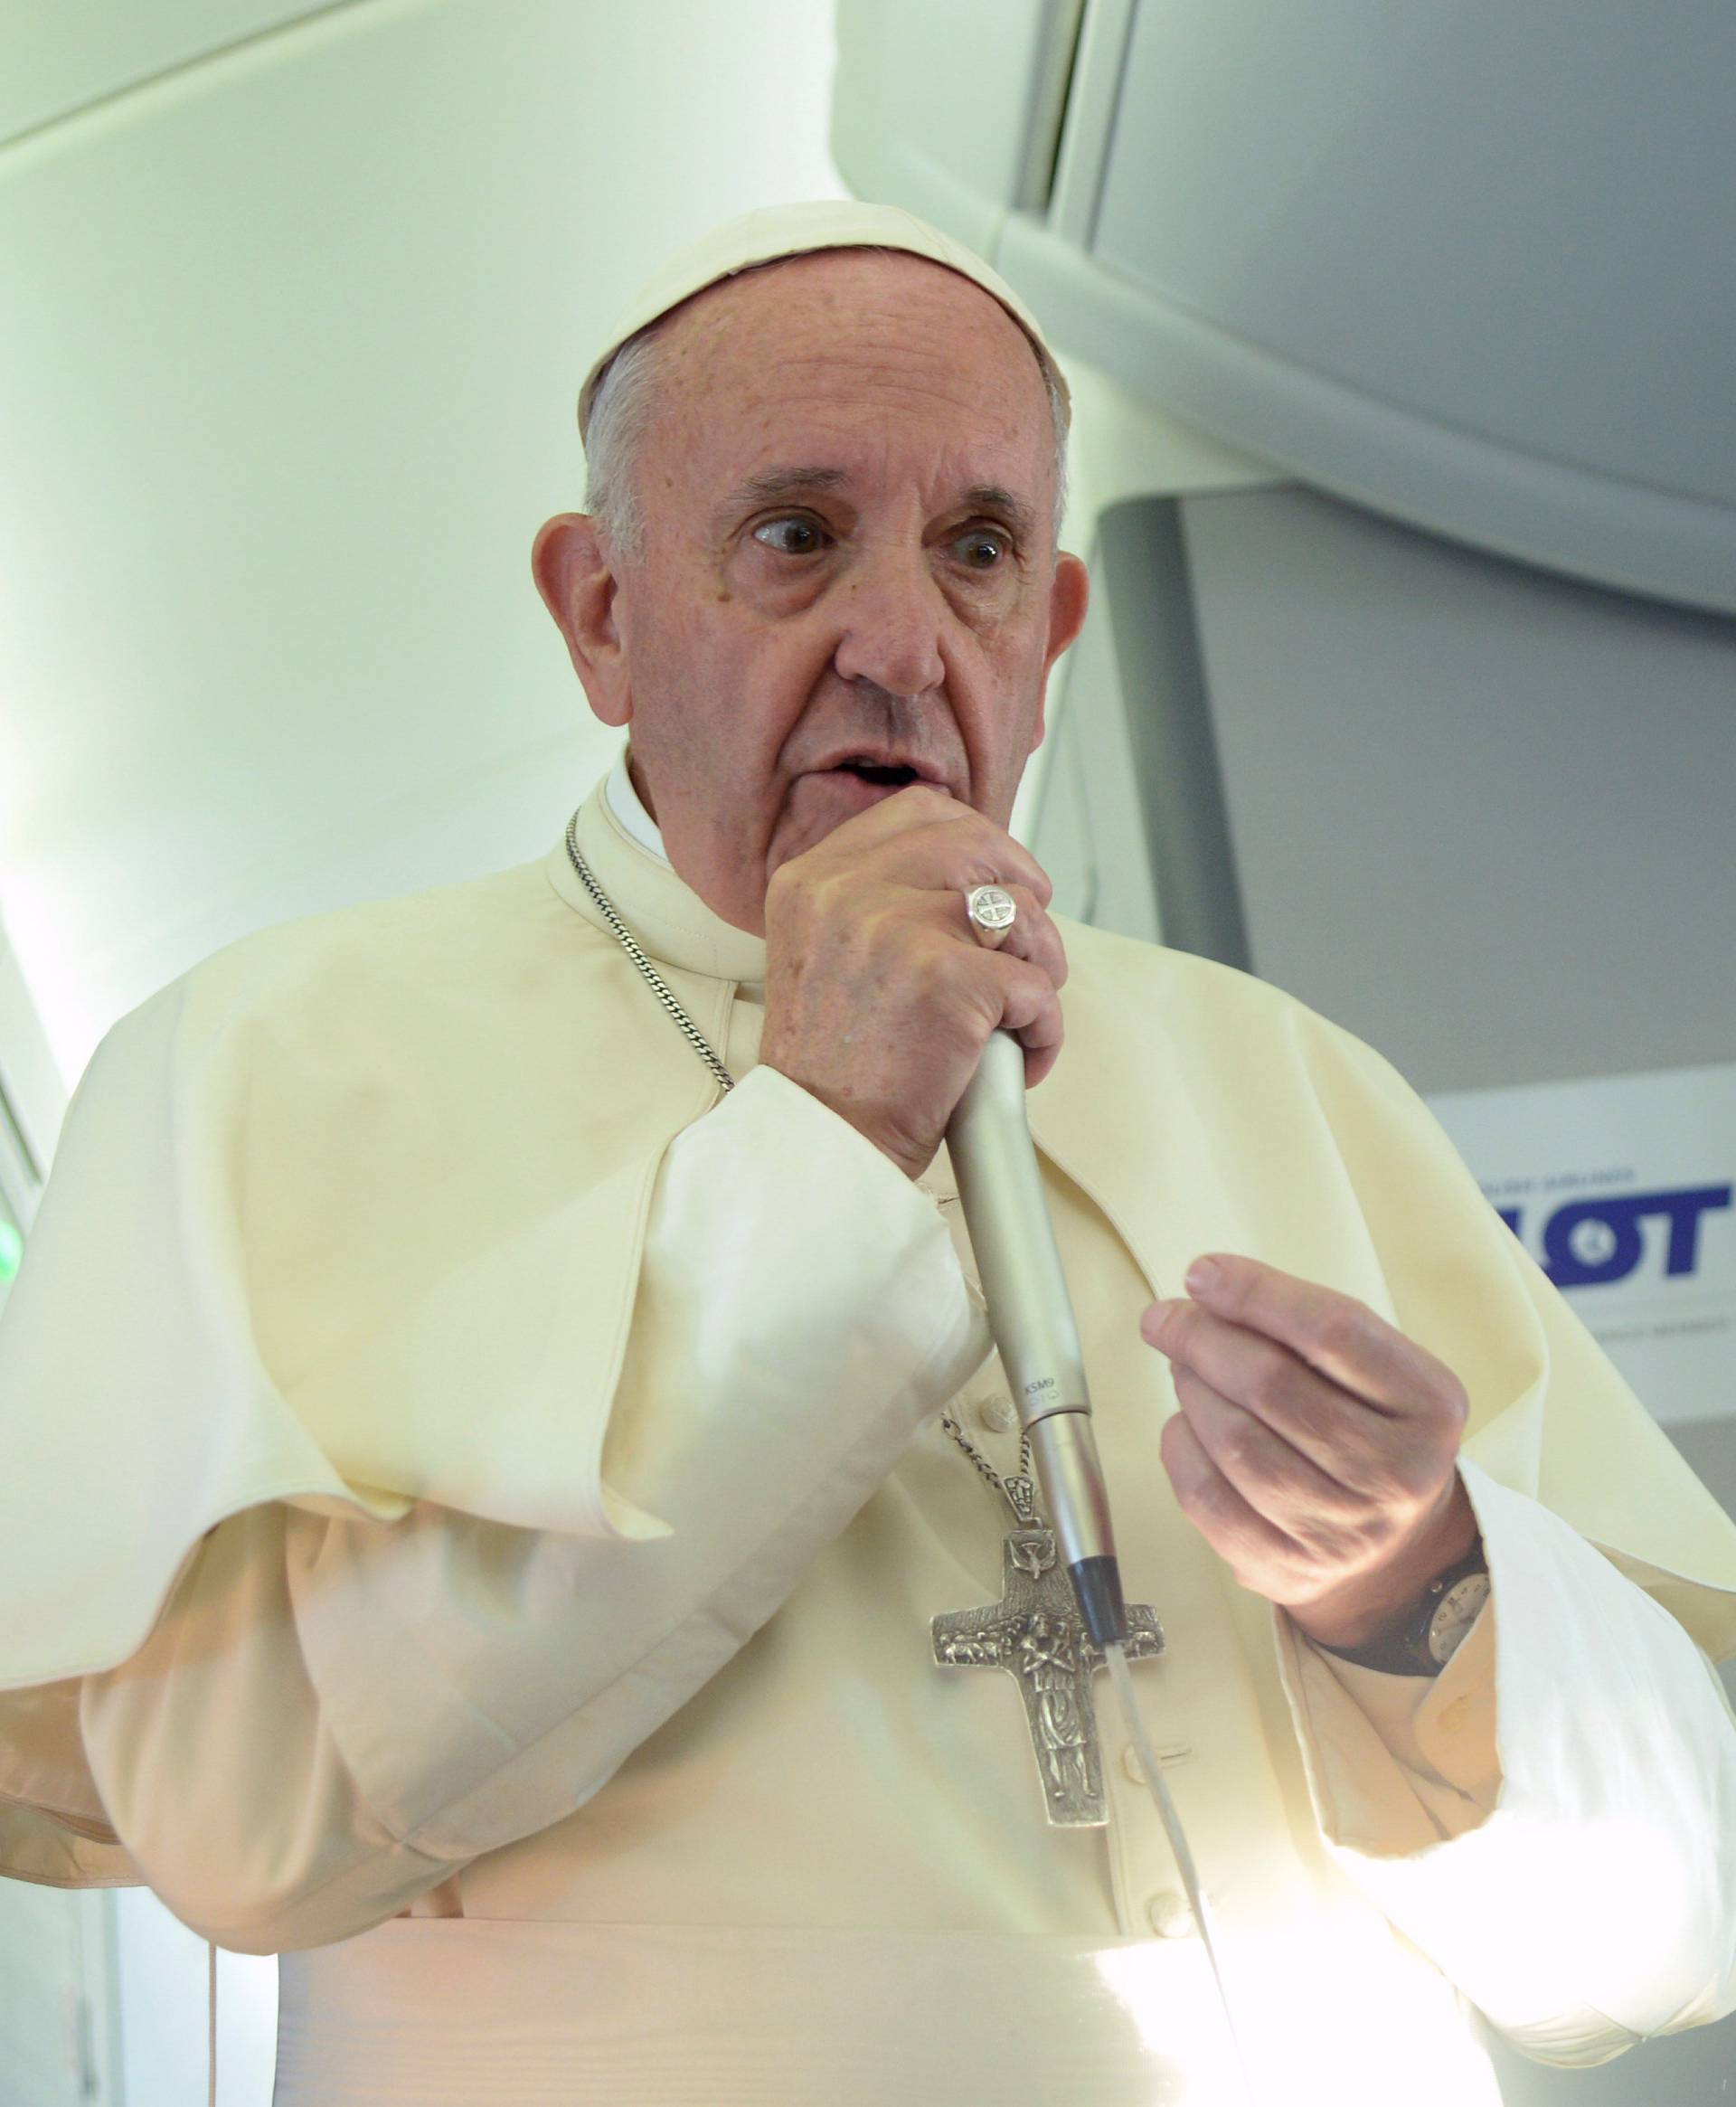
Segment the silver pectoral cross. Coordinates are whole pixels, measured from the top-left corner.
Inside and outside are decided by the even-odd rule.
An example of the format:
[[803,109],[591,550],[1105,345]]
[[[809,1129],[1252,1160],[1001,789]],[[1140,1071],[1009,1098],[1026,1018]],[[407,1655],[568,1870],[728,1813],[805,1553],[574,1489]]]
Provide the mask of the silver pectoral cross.
[[[1091,1687],[1092,1675],[1105,1658],[1084,1628],[1070,1578],[1059,1561],[1053,1532],[1036,1525],[1030,1480],[1009,1477],[1004,1484],[1022,1524],[1004,1539],[1004,1599],[997,1604],[934,1616],[930,1622],[934,1656],[939,1666],[997,1666],[1016,1677],[1023,1695],[1049,1821],[1055,1826],[1102,1826],[1108,1819]],[[1154,1658],[1164,1650],[1164,1638],[1154,1610],[1146,1605],[1128,1605],[1127,1658]]]

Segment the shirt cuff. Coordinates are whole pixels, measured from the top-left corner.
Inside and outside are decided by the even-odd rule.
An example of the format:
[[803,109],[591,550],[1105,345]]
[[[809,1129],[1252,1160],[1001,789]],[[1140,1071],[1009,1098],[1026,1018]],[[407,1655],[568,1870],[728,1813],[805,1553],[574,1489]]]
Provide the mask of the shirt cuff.
[[1422,1779],[1483,1800],[1491,1811],[1500,1775],[1495,1735],[1495,1620],[1487,1602],[1439,1677],[1389,1673],[1343,1658],[1309,1642],[1309,1650],[1320,1660],[1373,1728],[1385,1747],[1401,1764]]
[[1341,1660],[1314,1646],[1282,1611],[1276,1612],[1278,1660],[1322,1835],[1327,1842],[1378,1857],[1412,1854],[1477,1828],[1493,1809],[1501,1781],[1495,1743],[1495,1621],[1490,1602],[1439,1678],[1392,1675]]
[[[1434,1776],[1401,1760],[1322,1657],[1292,1629],[1279,1630],[1280,1658],[1323,1838],[1342,1869],[1500,2030],[1542,2061],[1595,2063],[1637,2038],[1719,2016],[1736,1992],[1736,1919],[1729,1820],[1736,1769],[1731,1715],[1704,1658],[1671,1615],[1550,1509],[1460,1460],[1489,1559],[1493,1595],[1478,1625],[1412,1717],[1416,1749]],[[1498,1767],[1481,1781],[1471,1735],[1483,1705],[1491,1712]],[[1497,1688],[1491,1706],[1482,1677],[1492,1667]],[[1463,1765],[1452,1752],[1461,1734],[1470,1753]],[[1472,1698],[1462,1719],[1451,1711],[1458,1696]]]

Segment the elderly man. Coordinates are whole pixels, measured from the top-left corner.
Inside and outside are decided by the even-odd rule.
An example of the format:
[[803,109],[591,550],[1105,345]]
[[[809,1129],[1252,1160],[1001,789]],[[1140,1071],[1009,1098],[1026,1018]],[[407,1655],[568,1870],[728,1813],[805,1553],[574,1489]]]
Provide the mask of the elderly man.
[[[6,1585],[33,1602],[0,1627],[0,1871],[68,1884],[143,1881],[216,1943],[283,1956],[278,2107],[317,2101],[1133,2103],[1183,2098],[1465,2103],[1495,2098],[1467,2005],[1545,2061],[1591,2062],[1736,2002],[1736,1733],[1707,1658],[1736,1645],[1733,1535],[1390,1067],[1344,1032],[1250,978],[1052,917],[1045,874],[1005,829],[1052,668],[1085,618],[1083,567],[1055,548],[1067,394],[1032,316],[981,261],[901,213],[821,204],[748,216],[671,262],[635,304],[583,390],[591,507],[542,529],[533,570],[596,713],[632,741],[548,857],[482,881],[262,932],[209,960],[117,1025],[82,1082],[0,1346],[12,1439]],[[1186,1838],[1172,1841],[1119,1729],[1090,1717],[1090,1651],[1043,1577],[1054,1552],[1027,1482],[944,1136],[995,1028],[1021,1041],[1045,1188],[1077,1309],[1130,1593],[1157,1613],[1135,1677]],[[1190,1848],[1215,1932],[1209,1951],[1187,1897]]]

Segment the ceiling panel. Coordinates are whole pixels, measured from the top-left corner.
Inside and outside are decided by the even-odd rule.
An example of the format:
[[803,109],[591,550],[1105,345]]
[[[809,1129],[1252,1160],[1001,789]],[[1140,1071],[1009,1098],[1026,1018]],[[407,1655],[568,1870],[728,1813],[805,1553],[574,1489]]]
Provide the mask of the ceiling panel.
[[167,72],[304,16],[330,11],[325,6],[269,0],[0,0],[0,142],[5,142]]

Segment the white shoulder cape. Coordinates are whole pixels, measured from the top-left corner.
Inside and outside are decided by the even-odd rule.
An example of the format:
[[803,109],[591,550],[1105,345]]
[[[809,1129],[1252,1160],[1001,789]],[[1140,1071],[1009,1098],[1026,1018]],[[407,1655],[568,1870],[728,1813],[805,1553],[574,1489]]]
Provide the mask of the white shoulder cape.
[[[581,905],[561,844],[546,856],[484,879],[266,930],[218,953],[119,1020],[99,1046],[73,1098],[50,1184],[0,1331],[0,1392],[8,1468],[0,1476],[0,1690],[83,1676],[124,1661],[146,1637],[191,1549],[224,1516],[267,1500],[392,1523],[421,1500],[533,1529],[629,1536],[660,1530],[603,1483],[599,1459],[628,1329],[652,1184],[669,1140],[715,1101],[716,1087],[613,939]],[[1382,1056],[1279,990],[1232,969],[1067,921],[1066,1050],[1028,1108],[1039,1150],[1100,1206],[1152,1282],[1180,1213],[1194,1249],[1235,1249],[1360,1296],[1457,1371],[1474,1402],[1467,1453],[1499,1480],[1550,1506],[1668,1607],[1715,1659],[1736,1650],[1736,1530],[1487,1202],[1426,1107]],[[734,989],[727,977],[667,969],[675,995],[715,1040]]]

